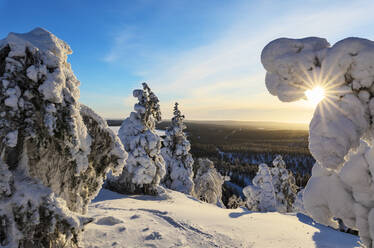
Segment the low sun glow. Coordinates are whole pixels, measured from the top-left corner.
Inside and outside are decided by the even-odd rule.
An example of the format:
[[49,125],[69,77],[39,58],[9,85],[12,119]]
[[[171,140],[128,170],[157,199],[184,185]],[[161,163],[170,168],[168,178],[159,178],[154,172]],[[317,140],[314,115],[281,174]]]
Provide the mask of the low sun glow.
[[324,89],[320,86],[317,86],[312,89],[309,89],[305,91],[305,96],[306,94],[307,99],[311,104],[315,106],[325,97],[325,93]]

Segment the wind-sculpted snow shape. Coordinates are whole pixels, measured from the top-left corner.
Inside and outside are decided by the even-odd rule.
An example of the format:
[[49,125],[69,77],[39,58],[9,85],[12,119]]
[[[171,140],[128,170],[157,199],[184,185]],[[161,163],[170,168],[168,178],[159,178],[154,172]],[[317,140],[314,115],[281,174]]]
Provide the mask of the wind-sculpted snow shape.
[[309,137],[309,147],[312,154],[317,161],[314,167],[312,177],[309,181],[304,192],[304,206],[314,219],[322,223],[335,226],[333,217],[340,218],[349,228],[358,229],[361,239],[367,247],[373,247],[374,231],[374,188],[372,184],[374,172],[373,141],[374,93],[374,41],[358,38],[348,38],[338,42],[331,47],[325,39],[318,38],[290,39],[281,38],[270,42],[264,49],[261,56],[262,62],[267,71],[266,78],[266,85],[270,93],[277,96],[281,101],[292,101],[304,98],[304,92],[318,85],[325,89],[325,97],[318,105],[310,124]]
[[163,141],[164,146],[161,150],[161,153],[165,161],[166,167],[166,174],[163,180],[164,184],[169,188],[183,193],[190,194],[193,192],[194,185],[193,178],[193,165],[194,161],[191,154],[189,152],[191,148],[191,145],[183,131],[186,127],[183,121],[185,117],[181,113],[178,107],[178,103],[175,103],[174,110],[174,115],[171,121],[171,125],[165,132],[166,136]]
[[67,62],[67,55],[71,54],[70,46],[45,30],[38,28],[26,34],[10,33],[7,38],[0,41],[0,155],[0,247],[78,247],[83,226],[91,220],[80,216],[86,212],[88,203],[95,197],[103,182],[106,172],[111,169],[117,174],[122,170],[126,156],[122,145],[100,117],[79,104],[79,83]]
[[129,117],[124,120],[119,130],[118,135],[122,142],[125,149],[129,154],[126,167],[121,175],[117,177],[110,177],[107,183],[107,187],[115,191],[122,193],[135,193],[158,194],[160,180],[165,176],[165,163],[160,153],[161,145],[161,139],[157,134],[155,128],[156,122],[161,121],[161,115],[159,101],[157,97],[151,90],[146,83],[143,83],[143,89],[138,89],[133,91],[133,96],[139,100],[134,107],[135,112],[132,112]]

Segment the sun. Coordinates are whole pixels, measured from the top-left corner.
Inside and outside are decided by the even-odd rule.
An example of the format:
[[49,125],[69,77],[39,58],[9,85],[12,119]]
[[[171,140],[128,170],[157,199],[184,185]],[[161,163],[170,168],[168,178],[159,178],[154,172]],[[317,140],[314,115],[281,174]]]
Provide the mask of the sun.
[[325,90],[321,86],[317,86],[312,89],[309,89],[305,91],[305,95],[306,95],[308,101],[314,106],[316,106],[325,96]]

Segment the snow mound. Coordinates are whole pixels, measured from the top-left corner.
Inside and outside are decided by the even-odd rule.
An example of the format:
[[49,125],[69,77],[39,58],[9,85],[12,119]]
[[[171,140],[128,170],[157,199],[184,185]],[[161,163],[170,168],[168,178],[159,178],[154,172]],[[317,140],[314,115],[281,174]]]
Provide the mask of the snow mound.
[[[315,223],[309,218],[303,215],[272,213],[255,213],[242,209],[223,209],[211,204],[199,201],[187,195],[174,191],[166,190],[167,198],[156,196],[132,196],[122,195],[103,189],[89,207],[88,215],[97,218],[113,216],[124,221],[126,225],[122,223],[114,225],[98,225],[94,222],[86,225],[84,235],[84,247],[112,247],[113,243],[115,247],[243,247],[260,248],[269,247],[286,248],[333,247],[346,248],[359,247],[356,236],[339,232],[327,227]],[[131,218],[136,214],[140,218]]]

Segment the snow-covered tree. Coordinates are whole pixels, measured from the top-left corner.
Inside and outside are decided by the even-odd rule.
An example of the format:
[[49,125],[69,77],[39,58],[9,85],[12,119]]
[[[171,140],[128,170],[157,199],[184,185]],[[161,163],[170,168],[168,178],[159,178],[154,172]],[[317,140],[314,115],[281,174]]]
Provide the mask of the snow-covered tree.
[[151,90],[146,83],[142,83],[143,89],[137,89],[133,91],[133,96],[139,100],[134,107],[135,112],[131,112],[130,116],[124,120],[119,130],[118,135],[129,155],[127,161],[127,165],[120,176],[108,178],[107,187],[115,191],[122,193],[134,193],[157,194],[160,181],[165,176],[165,163],[160,153],[161,145],[161,139],[157,134],[155,128],[156,122],[161,121],[161,115],[159,103],[159,99]]
[[165,132],[166,136],[163,141],[164,146],[161,150],[161,153],[165,161],[166,169],[166,174],[163,180],[164,185],[171,189],[188,194],[192,194],[194,186],[193,177],[193,165],[194,161],[191,154],[189,152],[191,145],[183,131],[186,127],[183,121],[185,117],[181,113],[178,107],[178,103],[175,103],[174,110],[174,115],[171,121],[171,125]]
[[270,211],[275,211],[277,202],[273,184],[272,176],[269,167],[264,163],[259,165],[258,172],[252,181],[253,185],[248,185],[243,189],[243,193],[246,198],[246,204],[249,210],[265,212]]
[[297,193],[295,201],[293,205],[294,212],[301,213],[307,215],[309,215],[305,209],[304,204],[303,198],[305,189],[302,189]]
[[86,213],[88,203],[96,196],[106,174],[111,169],[117,173],[121,171],[127,156],[120,141],[108,127],[104,121],[87,108],[79,105],[79,83],[66,60],[71,51],[67,44],[44,29],[38,28],[26,34],[10,33],[6,39],[0,40],[0,189],[0,247],[80,247],[80,235],[84,225],[91,221],[81,215]]
[[337,227],[336,219],[341,219],[347,227],[358,230],[362,241],[367,247],[374,247],[374,188],[372,183],[374,179],[374,127],[373,123],[374,115],[374,41],[358,38],[348,38],[338,42],[331,46],[325,39],[313,37],[301,39],[278,39],[271,42],[263,49],[261,57],[263,65],[267,71],[266,78],[266,85],[270,93],[277,96],[281,101],[294,101],[305,97],[305,90],[318,86],[325,88],[325,99],[319,103],[310,124],[309,135],[309,149],[317,162],[313,168],[312,176],[305,189],[303,198],[305,208],[315,220],[321,223]]
[[271,168],[272,182],[274,190],[276,197],[276,208],[278,212],[293,212],[293,204],[295,200],[296,196],[297,190],[296,182],[294,177],[290,171],[286,169],[285,165],[286,165],[281,155],[277,155],[273,162],[273,167]]
[[196,165],[196,173],[194,179],[195,186],[194,189],[194,195],[199,199],[206,202],[211,203],[224,208],[224,205],[222,201],[222,187],[224,180],[220,173],[216,170],[212,161],[206,158],[205,159],[199,158]]

